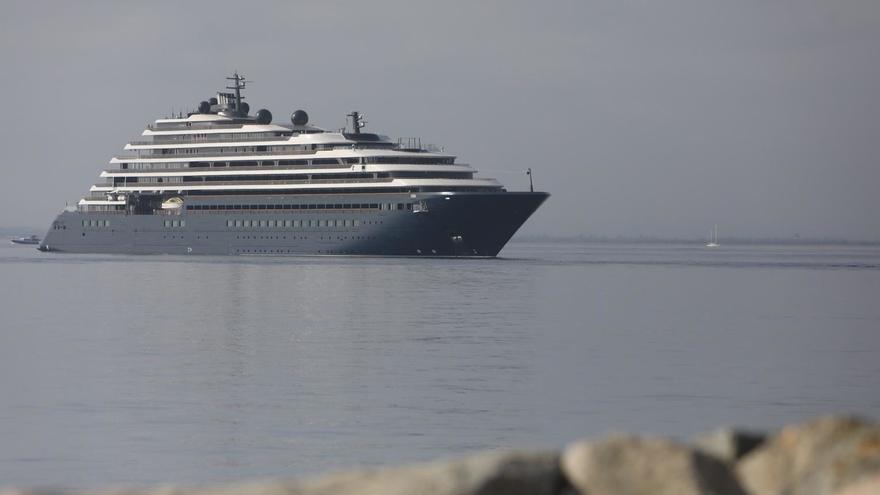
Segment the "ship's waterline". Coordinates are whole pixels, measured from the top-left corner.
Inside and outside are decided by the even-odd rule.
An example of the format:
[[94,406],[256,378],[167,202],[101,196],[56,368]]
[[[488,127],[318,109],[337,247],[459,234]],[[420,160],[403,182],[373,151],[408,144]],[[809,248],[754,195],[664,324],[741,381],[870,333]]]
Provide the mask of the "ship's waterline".
[[195,204],[184,204],[163,214],[133,215],[122,213],[67,211],[58,216],[40,247],[44,251],[90,253],[280,255],[320,254],[329,255],[464,256],[495,257],[518,228],[547,197],[547,193],[509,192],[499,198],[498,193],[429,193],[425,194],[316,197],[305,200],[286,197],[211,198]]

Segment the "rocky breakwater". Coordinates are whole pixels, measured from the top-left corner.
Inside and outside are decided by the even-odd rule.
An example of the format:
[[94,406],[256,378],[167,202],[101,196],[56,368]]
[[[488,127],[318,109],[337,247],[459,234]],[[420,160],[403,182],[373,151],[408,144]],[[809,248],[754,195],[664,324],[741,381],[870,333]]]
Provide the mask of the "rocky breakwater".
[[526,495],[693,494],[744,495],[880,495],[880,427],[877,423],[850,417],[829,417],[784,427],[778,431],[766,434],[725,429],[698,437],[691,442],[678,442],[661,438],[619,435],[573,443],[562,451],[526,451],[492,452],[457,459],[398,467],[345,472],[312,479],[252,482],[209,487],[114,488],[77,492],[60,489],[7,489],[3,494],[62,495],[275,495]]

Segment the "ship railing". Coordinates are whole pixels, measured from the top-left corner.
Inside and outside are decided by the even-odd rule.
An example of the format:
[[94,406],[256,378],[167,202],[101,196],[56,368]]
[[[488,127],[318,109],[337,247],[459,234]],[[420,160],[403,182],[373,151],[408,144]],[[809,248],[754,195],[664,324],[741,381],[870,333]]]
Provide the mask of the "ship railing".
[[153,150],[143,150],[143,154],[136,154],[132,155],[128,154],[114,156],[117,160],[154,159],[172,159],[185,160],[191,158],[214,157],[221,159],[225,157],[240,156],[252,156],[256,159],[261,156],[268,155],[300,155],[315,154],[316,150],[276,150],[254,151],[231,151],[203,153],[172,153],[166,154],[156,153],[152,153]]
[[109,194],[101,192],[102,193],[91,193],[86,195],[81,198],[90,201],[106,201]]
[[264,155],[291,155],[314,154],[316,150],[271,150],[249,151],[230,151],[218,152],[192,153],[148,153],[155,150],[144,150],[145,154],[138,158],[172,158],[179,157],[183,158],[192,157],[206,157],[216,156],[221,158],[228,156],[254,156],[255,158]]
[[348,164],[329,164],[327,165],[268,165],[241,167],[232,166],[228,167],[221,166],[209,167],[160,168],[152,168],[134,169],[130,168],[124,169],[119,168],[109,169],[105,169],[104,172],[118,173],[123,171],[127,174],[135,175],[139,172],[147,173],[166,172],[186,172],[213,171],[240,171],[245,172],[259,170],[287,170],[330,169],[350,169],[352,165]]
[[188,130],[222,129],[238,129],[243,127],[243,124],[237,123],[239,124],[228,123],[221,121],[213,121],[215,122],[199,123],[194,122],[186,123],[164,123],[159,125],[155,124],[147,124],[146,128],[153,131]]
[[[135,154],[126,154],[114,156],[118,160],[157,159],[175,159],[184,160],[192,158],[214,157],[221,159],[225,157],[244,156],[253,156],[255,160],[262,156],[291,155],[304,155],[315,154],[318,150],[314,149],[302,150],[271,150],[249,151],[234,151],[194,153],[155,153],[156,150],[141,150],[141,153]],[[352,149],[352,146],[344,143],[328,143],[319,151],[343,149],[347,150]],[[358,146],[353,149],[369,149],[366,147]],[[382,147],[374,149],[387,149],[387,147]],[[399,151],[406,151],[402,149],[395,149]]]
[[212,143],[217,143],[232,142],[236,143],[249,142],[281,142],[290,140],[290,136],[254,137],[244,137],[240,138],[236,137],[216,138],[201,138],[185,140],[169,140],[163,139],[158,141],[152,140],[137,140],[129,141],[129,145],[168,145],[189,144]]
[[379,178],[377,179],[325,179],[303,180],[253,180],[231,181],[198,181],[176,182],[140,182],[124,184],[117,184],[118,187],[134,187],[148,189],[159,187],[171,187],[203,186],[255,185],[293,185],[326,184],[361,183],[385,183],[392,182],[394,178]]
[[396,148],[401,151],[432,152],[440,153],[444,151],[444,148],[434,144],[425,143],[423,144],[420,137],[402,137],[398,139]]
[[126,215],[128,212],[124,209],[118,210],[120,209],[102,209],[106,205],[77,205],[76,211],[84,212],[105,214],[112,215]]

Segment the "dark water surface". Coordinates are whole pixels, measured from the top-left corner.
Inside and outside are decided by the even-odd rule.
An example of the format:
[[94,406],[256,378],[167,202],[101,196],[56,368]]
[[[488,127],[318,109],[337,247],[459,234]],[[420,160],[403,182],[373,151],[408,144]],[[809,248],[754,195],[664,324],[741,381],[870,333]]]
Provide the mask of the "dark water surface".
[[337,258],[244,258],[130,257],[45,254],[3,243],[0,255],[0,484],[104,485],[108,483],[213,482],[251,477],[311,474],[344,467],[422,460],[502,447],[560,447],[571,440],[619,429],[684,437],[726,423],[765,428],[827,412],[849,411],[880,417],[880,249],[872,247],[808,246],[723,246],[719,249],[657,244],[511,243],[497,260]]

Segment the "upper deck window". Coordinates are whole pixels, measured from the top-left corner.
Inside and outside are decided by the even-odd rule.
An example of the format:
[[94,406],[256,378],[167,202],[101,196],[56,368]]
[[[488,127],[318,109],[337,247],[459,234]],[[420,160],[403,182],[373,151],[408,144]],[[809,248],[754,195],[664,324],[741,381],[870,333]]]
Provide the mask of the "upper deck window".
[[399,156],[377,156],[375,157],[366,157],[366,163],[375,164],[454,164],[454,158],[450,157],[421,157]]

